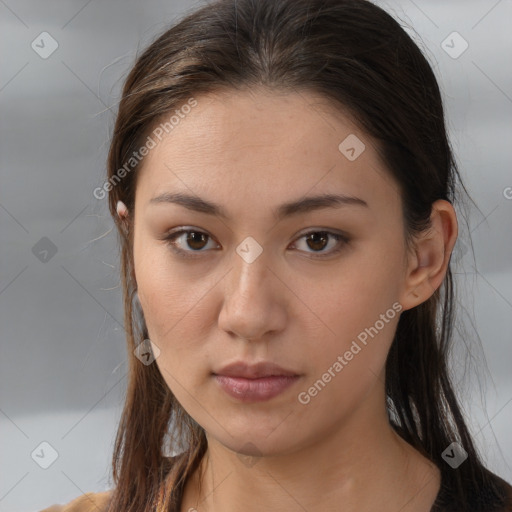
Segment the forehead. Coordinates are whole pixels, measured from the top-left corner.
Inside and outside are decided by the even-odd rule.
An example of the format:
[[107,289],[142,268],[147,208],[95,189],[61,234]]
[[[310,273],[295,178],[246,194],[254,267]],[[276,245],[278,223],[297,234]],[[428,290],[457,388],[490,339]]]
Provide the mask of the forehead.
[[[309,92],[284,93],[254,90],[250,91],[233,91],[197,96],[197,103],[188,114],[182,114],[172,130],[162,138],[143,160],[138,181],[136,196],[146,201],[158,194],[177,190],[212,197],[213,193],[218,201],[228,203],[237,198],[242,201],[259,198],[260,203],[276,204],[282,202],[283,197],[295,197],[304,195],[314,188],[325,190],[335,188],[346,194],[372,196],[371,188],[377,190],[383,181],[393,188],[394,184],[381,163],[373,141],[338,107],[324,98]],[[343,152],[346,139],[358,152],[365,147],[356,159],[349,159]]]

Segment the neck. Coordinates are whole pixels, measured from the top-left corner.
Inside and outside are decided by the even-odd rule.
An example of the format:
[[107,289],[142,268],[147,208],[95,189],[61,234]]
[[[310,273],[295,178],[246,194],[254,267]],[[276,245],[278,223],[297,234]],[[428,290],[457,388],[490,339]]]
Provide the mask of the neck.
[[342,425],[338,425],[319,439],[291,453],[254,458],[241,456],[208,436],[208,449],[197,471],[188,480],[184,490],[182,511],[195,510],[199,512],[270,511],[312,512],[338,509],[342,503],[344,512],[363,512],[377,510],[399,510],[403,512],[429,512],[440,488],[440,472],[435,466],[396,434],[389,424],[385,408],[375,408],[375,403],[366,403]]

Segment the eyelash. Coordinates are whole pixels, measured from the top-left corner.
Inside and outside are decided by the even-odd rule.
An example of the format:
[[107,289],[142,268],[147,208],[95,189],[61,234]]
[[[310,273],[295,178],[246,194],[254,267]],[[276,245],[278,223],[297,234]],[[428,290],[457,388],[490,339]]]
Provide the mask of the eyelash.
[[[170,233],[163,238],[171,250],[173,252],[181,257],[191,259],[201,257],[200,254],[192,254],[197,253],[206,252],[203,250],[190,251],[177,248],[174,240],[183,234],[192,233],[206,235],[210,240],[214,240],[211,236],[204,232],[196,229],[181,229],[181,230]],[[313,259],[317,259],[326,258],[335,254],[339,253],[350,240],[346,235],[339,233],[323,230],[313,230],[303,234],[295,240],[299,240],[312,234],[316,234],[320,233],[332,237],[338,242],[338,246],[326,253],[310,253]]]

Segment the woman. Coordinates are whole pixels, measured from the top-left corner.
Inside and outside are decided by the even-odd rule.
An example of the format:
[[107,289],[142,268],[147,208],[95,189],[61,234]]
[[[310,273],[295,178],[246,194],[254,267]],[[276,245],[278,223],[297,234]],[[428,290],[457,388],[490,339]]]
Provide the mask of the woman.
[[434,73],[416,45],[392,17],[366,0],[222,0],[197,10],[157,39],[136,62],[125,83],[110,149],[105,189],[120,237],[130,379],[113,458],[114,489],[108,493],[88,494],[57,510],[154,511],[388,511],[512,511],[512,487],[482,466],[454,394],[447,369],[447,353],[452,334],[454,297],[450,258],[457,236],[456,204],[460,181],[446,133],[442,103]]

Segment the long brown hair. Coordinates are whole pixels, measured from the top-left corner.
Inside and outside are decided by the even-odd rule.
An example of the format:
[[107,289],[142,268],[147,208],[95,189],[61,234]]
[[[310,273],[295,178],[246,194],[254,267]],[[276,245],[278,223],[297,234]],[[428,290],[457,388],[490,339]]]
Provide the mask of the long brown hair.
[[[134,348],[148,336],[142,313],[138,308],[132,258],[134,205],[137,171],[144,162],[133,157],[148,141],[156,126],[185,104],[205,93],[262,86],[274,91],[312,91],[349,111],[364,131],[378,141],[387,170],[401,187],[405,230],[407,242],[428,226],[432,203],[438,199],[458,202],[459,187],[463,188],[447,136],[441,95],[433,71],[421,51],[398,23],[382,9],[365,0],[221,0],[196,10],[157,38],[139,57],[125,81],[108,157],[109,207],[119,232],[121,251],[121,266],[130,379],[113,455],[113,474],[115,486],[110,512],[152,511],[160,501],[160,510],[177,511],[184,483],[198,465],[207,448],[204,430],[184,411],[167,386],[156,364],[144,365],[134,356]],[[457,492],[461,511],[471,491],[477,494],[486,477],[454,394],[447,367],[447,358],[454,322],[454,294],[452,272],[449,268],[443,285],[425,303],[402,313],[386,365],[386,387],[390,420],[402,437],[442,469],[442,478]],[[456,470],[449,468],[440,455],[454,441],[461,443],[469,458]],[[116,204],[122,199],[131,213],[127,226],[121,223],[116,213]],[[171,468],[181,475],[171,492],[162,485]],[[186,450],[177,463],[168,454]]]

